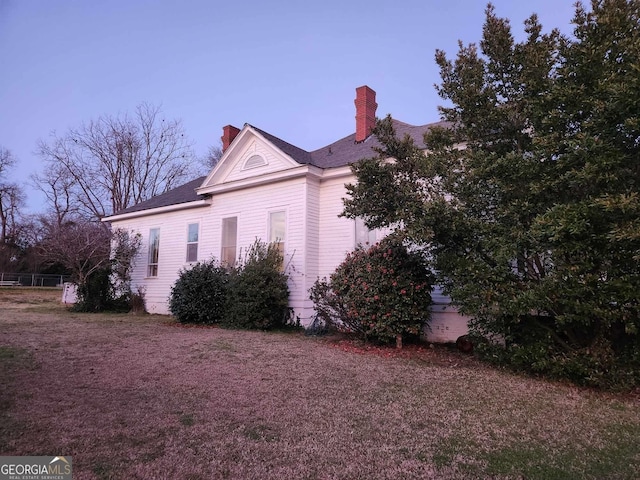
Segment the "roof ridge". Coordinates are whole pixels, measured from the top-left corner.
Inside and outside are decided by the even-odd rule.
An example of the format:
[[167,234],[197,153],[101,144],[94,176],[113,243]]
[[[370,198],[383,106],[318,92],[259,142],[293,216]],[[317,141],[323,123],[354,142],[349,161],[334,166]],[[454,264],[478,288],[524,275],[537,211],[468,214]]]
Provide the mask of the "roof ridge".
[[278,137],[262,129],[251,124],[247,123],[247,125],[248,125],[262,134],[278,140],[281,142],[308,153],[310,152],[300,147]]
[[245,123],[250,127],[259,133],[281,150],[286,154],[293,158],[297,162],[303,164],[307,164],[311,163],[311,156],[310,152],[304,149],[282,139],[251,124]]

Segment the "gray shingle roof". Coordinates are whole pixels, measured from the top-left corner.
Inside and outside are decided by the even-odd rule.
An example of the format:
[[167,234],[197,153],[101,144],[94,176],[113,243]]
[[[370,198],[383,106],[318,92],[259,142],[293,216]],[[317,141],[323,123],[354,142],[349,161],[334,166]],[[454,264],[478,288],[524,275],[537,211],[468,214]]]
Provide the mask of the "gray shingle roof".
[[311,163],[311,154],[308,152],[285,141],[266,132],[250,124],[250,126],[262,135],[269,141],[300,164],[307,164]]
[[[256,127],[252,127],[285,153],[301,164],[310,164],[322,168],[333,168],[352,164],[364,158],[376,155],[372,148],[381,146],[374,136],[369,136],[365,141],[356,143],[354,133],[331,144],[309,152],[293,145]],[[393,124],[397,134],[401,138],[408,134],[418,146],[425,147],[423,138],[426,131],[435,126],[445,126],[448,122],[439,122],[418,126],[411,125],[394,119]]]
[[206,177],[202,176],[189,182],[166,192],[155,196],[147,200],[117,212],[113,215],[118,215],[146,210],[195,201],[204,199],[206,196],[197,194],[195,190],[202,184]]
[[[322,168],[327,168],[338,167],[353,164],[364,158],[372,157],[376,155],[373,148],[382,146],[372,134],[360,143],[355,143],[355,133],[346,137],[331,144],[311,152],[312,164]],[[446,125],[446,122],[440,122],[418,126],[411,125],[397,120],[393,120],[393,125],[399,138],[403,138],[408,134],[418,146],[425,147],[424,142],[424,133],[434,126]]]

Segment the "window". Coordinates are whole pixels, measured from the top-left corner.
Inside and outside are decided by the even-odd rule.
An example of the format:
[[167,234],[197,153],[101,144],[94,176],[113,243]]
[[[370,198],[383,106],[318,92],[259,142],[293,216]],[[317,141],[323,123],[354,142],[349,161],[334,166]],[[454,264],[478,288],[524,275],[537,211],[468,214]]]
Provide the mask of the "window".
[[187,244],[186,261],[189,262],[197,262],[198,250],[199,223],[188,224]]
[[237,217],[231,217],[222,219],[221,260],[223,265],[231,266],[235,265],[236,261],[237,233]]
[[253,155],[246,160],[244,164],[243,169],[248,169],[257,167],[262,166],[267,164],[266,160],[262,156],[255,154],[257,155]]
[[375,230],[369,230],[366,226],[364,220],[359,217],[355,219],[355,246],[361,245],[365,247],[365,248],[374,244],[375,244],[377,239]]
[[158,274],[159,245],[160,233],[160,228],[150,228],[149,239],[148,264],[147,276],[152,277],[156,277]]
[[286,216],[284,211],[279,211],[269,213],[269,242],[277,245],[280,254],[284,257],[284,246],[286,230]]

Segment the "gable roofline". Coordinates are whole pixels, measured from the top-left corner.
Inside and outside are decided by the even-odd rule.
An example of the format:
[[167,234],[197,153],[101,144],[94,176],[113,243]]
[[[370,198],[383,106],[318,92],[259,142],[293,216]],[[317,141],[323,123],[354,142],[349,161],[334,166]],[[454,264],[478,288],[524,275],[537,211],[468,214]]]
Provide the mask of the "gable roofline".
[[208,205],[209,201],[207,196],[196,193],[196,189],[202,182],[205,177],[200,177],[130,207],[121,210],[111,215],[102,218],[101,221],[106,222],[150,214],[165,211],[192,208]]
[[311,153],[303,149],[281,139],[257,127],[247,124],[250,126],[266,140],[276,147],[282,152],[298,163],[301,164],[312,164]]
[[[294,170],[296,175],[306,167],[320,170],[319,177],[325,177],[325,170],[341,170],[363,159],[376,156],[376,149],[382,146],[376,137],[370,133],[376,121],[375,114],[377,107],[374,90],[365,85],[356,89],[356,131],[353,133],[319,149],[308,151],[248,123],[240,130],[236,126],[228,125],[223,128],[223,154],[219,160],[206,177],[202,177],[168,192],[118,212],[106,218],[111,219],[140,212],[167,208],[171,205],[185,204],[191,202],[200,202],[205,199],[204,194],[210,195],[226,188],[215,185],[214,180],[226,174],[239,159],[229,160],[233,155],[237,156],[248,143],[247,136],[252,135],[275,150],[290,167],[279,171],[287,173],[273,173],[262,179],[259,173],[243,181],[246,186],[266,181],[277,181],[279,174],[284,179],[292,175]],[[434,126],[451,127],[450,123],[442,121],[423,125],[413,125],[393,119],[393,126],[399,138],[410,136],[418,147],[425,149],[424,134]]]
[[[212,186],[210,184],[220,171],[228,167],[227,160],[238,149],[245,143],[247,136],[252,135],[270,145],[280,153],[290,164],[291,168],[295,168],[303,164],[299,161],[301,152],[309,153],[259,129],[248,123],[245,123],[241,131],[235,137],[223,154],[219,161],[197,189],[198,193],[202,193]],[[292,155],[297,157],[295,159]]]
[[226,160],[238,147],[239,141],[239,137],[244,137],[249,125],[245,123],[242,129],[234,138],[225,150],[224,150],[222,155],[214,167],[204,179],[198,187],[201,188],[208,184],[219,170],[221,170]]

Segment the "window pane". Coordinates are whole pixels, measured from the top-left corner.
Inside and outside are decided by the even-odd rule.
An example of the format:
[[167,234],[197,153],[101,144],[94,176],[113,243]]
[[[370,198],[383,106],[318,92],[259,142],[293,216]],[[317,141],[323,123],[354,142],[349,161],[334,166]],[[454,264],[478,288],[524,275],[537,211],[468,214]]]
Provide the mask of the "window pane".
[[196,262],[197,260],[197,256],[198,244],[196,243],[189,243],[191,244],[187,244],[187,262]]
[[286,227],[285,216],[285,212],[274,212],[270,213],[270,228],[269,241],[270,243],[277,242],[285,242]]
[[232,217],[223,219],[222,238],[222,247],[236,246],[237,228],[237,217]]
[[148,267],[147,276],[157,276],[158,272],[159,246],[160,230],[159,228],[150,229],[149,238]]
[[188,224],[187,248],[186,259],[187,262],[193,262],[197,261],[198,239],[199,223]]
[[361,245],[365,247],[370,246],[376,243],[376,230],[369,230],[366,226],[363,219],[359,218],[355,218],[355,246]]
[[189,224],[188,227],[188,238],[187,240],[189,243],[194,242],[198,242],[198,234],[199,226],[198,222],[193,224]]
[[236,261],[236,247],[223,247],[221,255],[221,261],[223,265],[231,266],[235,265]]
[[149,246],[149,263],[157,263],[159,254],[159,229],[150,229]]
[[237,231],[237,217],[224,218],[222,222],[222,237],[221,241],[222,245],[221,252],[221,261],[222,263],[230,266],[235,265],[236,261]]

